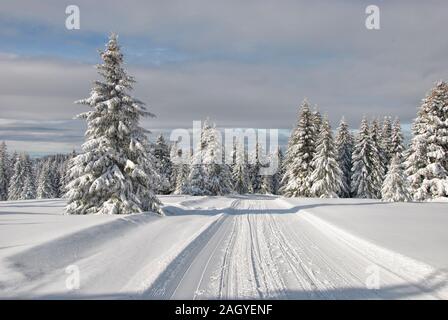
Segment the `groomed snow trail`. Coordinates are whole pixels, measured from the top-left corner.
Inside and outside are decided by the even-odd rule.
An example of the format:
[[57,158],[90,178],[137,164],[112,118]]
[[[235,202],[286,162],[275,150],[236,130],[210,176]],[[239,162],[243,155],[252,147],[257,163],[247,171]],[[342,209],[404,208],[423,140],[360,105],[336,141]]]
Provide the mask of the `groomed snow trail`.
[[218,221],[199,237],[175,260],[168,267],[155,283],[143,294],[142,298],[163,299],[248,299],[253,298],[270,299],[429,299],[446,298],[446,291],[439,290],[439,282],[434,282],[433,269],[427,265],[376,246],[336,228],[298,208],[294,208],[282,199],[261,196],[257,199],[241,199],[233,203],[232,208],[226,211]]
[[[252,195],[229,197],[205,197],[171,196],[161,197],[168,215],[163,218],[145,214],[120,217],[88,216],[61,216],[57,211],[65,205],[61,201],[5,203],[0,209],[0,298],[127,299],[391,299],[448,299],[446,272],[380,246],[328,222],[313,211],[314,202],[321,204],[316,198],[312,205],[300,199],[289,200],[273,196]],[[80,274],[80,288],[72,291],[65,286],[70,275],[66,271],[67,265],[78,267]]]

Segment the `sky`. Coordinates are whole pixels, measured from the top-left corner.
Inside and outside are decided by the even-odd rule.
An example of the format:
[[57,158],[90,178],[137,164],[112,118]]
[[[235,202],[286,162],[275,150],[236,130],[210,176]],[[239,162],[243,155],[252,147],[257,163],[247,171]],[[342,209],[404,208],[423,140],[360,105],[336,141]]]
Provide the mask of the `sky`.
[[[415,0],[378,1],[348,0],[344,1],[256,0],[164,0],[126,1],[50,0],[30,1],[2,1],[0,13],[0,141],[5,140],[11,150],[26,151],[36,155],[69,151],[80,148],[86,124],[73,118],[77,114],[87,110],[86,106],[75,105],[74,101],[87,97],[93,80],[99,79],[93,64],[100,63],[98,50],[103,48],[111,31],[117,33],[125,56],[126,68],[137,80],[133,94],[146,103],[156,118],[143,120],[142,125],[155,133],[162,132],[168,134],[173,128],[191,128],[193,121],[210,117],[220,128],[278,128],[283,142],[296,122],[298,108],[304,98],[328,115],[334,128],[343,115],[355,130],[362,117],[399,116],[406,130],[413,119],[421,100],[436,81],[448,79],[448,40],[447,33],[448,1],[422,1]],[[373,4],[380,8],[380,30],[369,30],[365,27],[366,7]],[[65,25],[67,5],[77,5],[80,10],[80,30],[67,30]]]

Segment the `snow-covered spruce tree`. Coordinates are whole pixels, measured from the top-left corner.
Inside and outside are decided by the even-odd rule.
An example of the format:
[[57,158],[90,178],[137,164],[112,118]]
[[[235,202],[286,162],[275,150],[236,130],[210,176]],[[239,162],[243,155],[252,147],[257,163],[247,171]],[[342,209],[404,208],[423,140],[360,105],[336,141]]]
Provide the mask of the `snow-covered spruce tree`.
[[173,142],[170,146],[169,150],[170,156],[170,161],[172,165],[172,168],[170,178],[169,178],[173,194],[176,187],[176,178],[177,180],[178,171],[180,167],[180,163],[176,162],[178,158],[182,153],[182,151],[178,146],[178,142]]
[[173,194],[176,188],[176,181],[178,173],[178,168],[179,170],[180,166],[178,163],[174,163],[175,159],[178,155],[178,154],[182,155],[182,151],[178,146],[178,142],[174,142],[169,145],[169,151],[171,166],[172,168],[171,173],[169,177],[169,180],[171,188],[171,191]]
[[412,195],[415,200],[426,200],[425,195],[421,193],[417,193],[424,181],[426,176],[427,156],[428,151],[427,146],[426,139],[424,135],[416,135],[412,140],[411,146],[406,152],[407,157],[404,164],[405,166],[405,172],[408,178],[410,185]]
[[321,127],[323,123],[323,119],[321,114],[319,110],[317,104],[314,108],[313,115],[313,121],[314,135],[314,139],[316,142],[320,133]]
[[[35,167],[34,174],[37,181],[36,190],[36,194],[37,198],[60,198],[63,194],[62,189],[63,179],[66,169],[64,165],[66,158],[67,160],[68,155],[62,154],[58,154],[39,159],[35,162]],[[45,177],[46,191],[43,190],[42,197],[39,197],[40,194],[39,189],[41,179],[45,179],[43,178]],[[48,177],[43,176],[41,175],[43,170],[48,171]],[[46,193],[49,196],[45,196]]]
[[261,188],[260,193],[271,195],[269,194],[274,194],[274,188],[273,183],[274,185],[273,179],[273,175],[264,175],[262,177]]
[[27,153],[24,159],[24,180],[22,192],[20,199],[28,200],[29,199],[35,199],[36,197],[36,192],[35,177],[33,167],[33,162]]
[[321,125],[321,129],[317,141],[316,153],[312,162],[314,170],[311,175],[310,179],[312,183],[311,190],[311,195],[323,198],[333,198],[337,197],[344,185],[342,181],[342,172],[336,158],[336,153],[330,125],[328,119],[325,117]]
[[279,190],[281,186],[281,181],[283,177],[284,171],[284,164],[283,166],[284,156],[279,146],[276,151],[270,155],[269,160],[271,166],[275,164],[276,162],[277,169],[274,174],[270,177],[270,182],[269,180],[271,190],[270,193],[273,194],[279,194]]
[[64,162],[62,167],[61,180],[59,188],[59,192],[58,192],[60,197],[64,197],[66,193],[68,183],[70,182],[70,177],[69,170],[71,166],[72,159],[74,159],[77,155],[76,151],[74,150],[69,154],[68,154]]
[[336,149],[336,159],[338,163],[342,173],[341,180],[343,185],[338,192],[338,196],[344,198],[349,198],[351,194],[351,176],[353,145],[353,137],[345,120],[343,116],[340,122],[337,132],[335,141]]
[[279,191],[281,187],[281,182],[283,178],[285,172],[284,163],[284,157],[283,153],[279,147],[275,153],[274,154],[274,158],[276,158],[278,163],[277,170],[273,178],[273,193],[277,195],[281,193]]
[[69,155],[63,154],[58,154],[56,155],[50,159],[50,169],[51,167],[53,171],[52,178],[52,182],[54,190],[54,194],[56,198],[60,198],[64,194],[63,190],[64,186],[64,177],[66,170],[65,162],[69,157]]
[[[15,151],[9,156],[9,166],[7,169],[7,173],[8,181],[11,181],[11,179],[14,173],[15,164],[16,162],[19,158],[19,154]],[[9,190],[9,185],[8,188]]]
[[261,146],[258,142],[257,142],[255,146],[255,150],[249,153],[248,157],[249,163],[249,174],[252,186],[252,189],[251,187],[253,193],[263,193],[262,189],[262,185],[263,177],[260,173],[261,167],[262,169],[261,158],[262,153]]
[[21,195],[21,199],[25,200],[36,199],[36,191],[35,178],[33,173],[31,171],[31,174],[27,175],[27,176],[24,183],[23,190]]
[[78,116],[87,121],[86,141],[82,146],[82,152],[71,160],[67,190],[68,204],[65,211],[70,214],[126,214],[149,211],[161,212],[158,200],[154,193],[156,172],[154,165],[154,158],[149,152],[149,143],[146,135],[147,131],[138,125],[142,116],[154,116],[147,111],[143,103],[133,97],[128,93],[132,88],[135,79],[128,75],[123,67],[123,56],[117,41],[117,36],[112,34],[106,46],[106,50],[100,53],[103,63],[96,67],[103,80],[95,82],[89,98],[77,102],[89,106],[93,109]]
[[189,168],[191,159],[190,158],[190,154],[184,155],[183,154],[184,151],[179,147],[176,141],[172,146],[170,152],[171,161],[173,165],[171,180],[174,187],[173,194],[188,194],[188,183]]
[[372,158],[376,158],[372,163],[372,169],[371,174],[373,179],[376,198],[381,198],[381,188],[384,178],[385,173],[388,165],[385,154],[382,144],[381,139],[381,135],[379,123],[376,119],[372,121],[371,128],[371,133],[370,133],[375,152],[372,154]]
[[282,180],[282,186],[280,192],[284,195],[290,197],[310,196],[311,192],[310,187],[310,177],[313,170],[311,163],[313,159],[315,151],[315,135],[314,118],[306,98],[302,103],[296,128],[292,132],[289,140],[284,165],[285,163],[285,173]]
[[11,175],[9,179],[8,190],[8,200],[17,200],[20,198],[23,187],[23,182],[25,177],[22,177],[23,167],[23,163],[21,160],[21,153],[20,155],[15,151],[11,157],[11,163],[14,165],[11,171]]
[[203,169],[202,163],[197,163],[195,159],[199,156],[196,154],[192,158],[192,162],[189,173],[187,181],[187,193],[194,196],[207,195],[204,184],[205,176]]
[[0,201],[3,201],[8,199],[8,190],[9,180],[8,173],[9,161],[9,157],[7,151],[7,147],[5,142],[0,143]]
[[408,158],[406,162],[406,173],[409,177],[410,182],[414,199],[419,200],[425,200],[440,197],[448,197],[448,85],[445,81],[440,81],[430,91],[423,100],[413,125],[412,131],[414,136],[408,154]]
[[[233,174],[234,169],[233,171],[235,164],[236,166],[237,155],[238,149],[237,151],[238,145],[237,147],[238,143],[234,138],[234,140],[232,145],[231,160],[232,158],[230,166],[232,174]],[[244,143],[243,144],[244,146]]]
[[410,192],[409,185],[407,178],[404,172],[403,160],[401,153],[396,153],[392,159],[391,164],[387,173],[381,189],[382,199],[385,201],[395,202],[399,202],[410,201],[412,197]]
[[57,198],[57,185],[55,185],[54,176],[54,171],[51,167],[51,162],[48,158],[47,160],[43,162],[42,167],[39,173],[38,179],[37,192],[37,198],[40,199]]
[[398,154],[403,155],[405,149],[404,146],[404,139],[403,134],[402,132],[399,118],[397,116],[394,121],[392,126],[391,139],[391,145],[392,155],[394,155]]
[[379,158],[376,156],[378,152],[371,138],[369,126],[367,119],[363,117],[361,124],[355,143],[353,151],[352,160],[353,162],[351,182],[351,191],[353,196],[357,198],[377,198],[377,177],[374,176],[373,169],[374,166],[379,166]]
[[188,179],[190,171],[189,168],[189,164],[180,164],[178,168],[175,183],[175,187],[174,194],[188,194]]
[[209,121],[205,121],[201,131],[201,138],[195,154],[193,155],[188,180],[188,193],[192,195],[223,195],[231,193],[233,188],[231,178],[232,178],[229,166],[223,162],[223,153],[222,146],[217,129],[214,124],[209,124]]
[[187,181],[187,193],[194,196],[209,195],[205,187],[206,174],[204,168],[204,155],[206,151],[208,142],[208,132],[211,128],[208,119],[202,124],[200,140],[197,145],[191,158],[191,162],[190,169]]
[[381,131],[380,140],[381,148],[383,152],[384,158],[384,164],[385,172],[387,172],[387,168],[389,167],[391,160],[394,154],[393,152],[392,145],[392,127],[391,118],[388,116],[386,116],[383,121],[383,125]]
[[271,168],[276,168],[275,173],[268,175],[263,175],[262,180],[261,193],[268,194],[279,194],[279,190],[281,186],[281,181],[284,174],[284,169],[283,162],[284,156],[279,146],[275,152],[271,153],[267,156],[267,161],[266,165],[270,165]]
[[208,194],[213,195],[223,195],[230,194],[233,190],[231,171],[229,165],[224,162],[223,153],[223,147],[217,130],[213,124],[206,132],[206,140],[207,142],[205,151],[203,154],[203,161],[206,180],[205,178],[204,186]]
[[235,162],[232,168],[232,172],[234,191],[239,194],[244,194],[252,192],[252,184],[250,179],[244,146],[242,143],[235,143],[234,156],[235,154]]
[[155,191],[161,194],[168,194],[172,192],[174,188],[171,184],[171,176],[173,168],[170,157],[170,151],[169,147],[161,133],[157,138],[157,139],[153,147],[153,154],[156,160],[156,167],[160,178],[160,182]]
[[33,184],[34,178],[33,176],[31,160],[27,154],[23,153],[18,156],[14,166],[14,171],[12,176],[10,180],[8,192],[8,200],[16,200],[29,199],[33,194]]

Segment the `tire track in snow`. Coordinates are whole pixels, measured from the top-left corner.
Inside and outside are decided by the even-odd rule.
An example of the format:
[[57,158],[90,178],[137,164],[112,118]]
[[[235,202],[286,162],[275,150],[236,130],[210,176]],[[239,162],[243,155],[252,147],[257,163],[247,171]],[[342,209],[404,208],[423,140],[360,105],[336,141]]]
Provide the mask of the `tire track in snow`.
[[[315,284],[315,280],[312,278],[304,267],[300,256],[294,254],[291,246],[286,240],[284,234],[280,230],[274,218],[270,216],[268,225],[269,231],[269,235],[274,238],[278,249],[281,253],[281,257],[284,258],[279,262],[285,262],[282,264],[287,264],[287,266],[282,268],[284,269],[283,276],[285,278],[285,282],[291,287],[295,282],[296,287],[309,291],[309,299],[317,296],[310,291],[314,289],[317,289],[317,285]],[[294,275],[295,279],[291,279],[289,275],[291,273]]]
[[233,219],[233,224],[231,233],[227,242],[228,243],[224,252],[222,265],[220,274],[219,289],[219,299],[228,299],[237,295],[233,293],[235,293],[237,289],[233,288],[238,285],[234,273],[229,272],[232,268],[235,269],[231,256],[235,246],[237,229],[235,225],[236,223],[236,219]]
[[149,289],[142,294],[142,298],[151,299],[170,299],[175,295],[183,281],[186,279],[186,275],[197,258],[202,249],[206,246],[209,241],[216,233],[228,217],[227,216],[223,216],[214,222],[205,230],[182,251],[159,276]]
[[[248,199],[235,200],[228,209],[223,211],[223,217],[193,242],[189,246],[167,269],[158,279],[158,284],[152,287],[149,296],[154,298],[189,299],[215,298],[228,299],[266,298],[329,299],[434,298],[413,284],[402,274],[387,267],[381,257],[365,251],[359,244],[362,239],[346,237],[304,211],[292,212],[291,207],[284,200],[272,199]],[[384,287],[378,290],[370,290],[366,288],[367,268],[372,265],[379,265],[381,273],[381,282]],[[378,249],[373,249],[370,245],[369,250],[378,253]]]
[[[354,299],[365,298],[382,299],[400,298],[404,299],[413,298],[425,299],[434,297],[434,288],[427,290],[416,282],[431,274],[432,268],[425,264],[377,246],[335,227],[315,216],[305,211],[300,211],[291,219],[283,219],[279,216],[279,220],[288,238],[301,244],[292,248],[295,249],[301,247],[306,250],[305,256],[312,258],[310,265],[319,275],[319,289],[328,294],[329,298],[346,299]],[[369,275],[368,268],[373,267],[378,267],[381,287],[377,290],[366,289],[366,280]],[[284,200],[278,199],[280,205],[287,206]]]
[[257,290],[260,298],[275,298],[284,290],[284,285],[276,267],[276,263],[273,258],[267,241],[268,237],[263,233],[263,228],[266,222],[267,214],[263,210],[263,206],[257,206],[255,202],[249,201],[248,204],[248,209],[253,212],[247,214],[247,219],[250,231],[250,236],[252,265],[255,275]]
[[432,298],[448,299],[448,287],[447,274],[443,272],[438,272],[432,267],[424,263],[390,250],[383,248],[351,234],[305,211],[303,215],[306,220],[316,228],[319,228],[345,246],[348,250],[353,252],[367,262],[370,266],[374,265],[380,268],[382,272],[382,282],[397,285],[401,285],[406,284],[409,292],[409,296],[413,295],[422,299]]

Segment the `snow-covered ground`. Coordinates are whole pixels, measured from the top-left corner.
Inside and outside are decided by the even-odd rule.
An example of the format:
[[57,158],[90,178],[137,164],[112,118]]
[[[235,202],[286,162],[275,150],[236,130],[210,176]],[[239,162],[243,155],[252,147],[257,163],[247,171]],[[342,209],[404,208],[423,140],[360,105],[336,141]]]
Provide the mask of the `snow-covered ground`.
[[[64,200],[41,200],[0,202],[0,298],[160,299],[231,299],[235,298],[330,299],[448,299],[448,202],[418,203],[385,203],[373,200],[349,199],[287,199],[277,196],[252,196],[213,197],[161,196],[167,217],[142,214],[127,216],[63,216]],[[67,289],[67,280],[74,276],[73,267],[80,272],[80,289]]]

